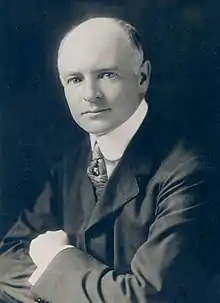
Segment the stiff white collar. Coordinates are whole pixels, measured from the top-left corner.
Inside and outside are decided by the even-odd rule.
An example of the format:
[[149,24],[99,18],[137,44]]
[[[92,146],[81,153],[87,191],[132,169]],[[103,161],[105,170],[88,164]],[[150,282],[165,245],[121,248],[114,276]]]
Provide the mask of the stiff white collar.
[[148,107],[147,102],[143,99],[139,106],[130,118],[121,125],[112,131],[104,135],[97,137],[93,134],[90,134],[91,149],[93,149],[95,141],[97,141],[101,151],[105,158],[110,161],[115,161],[119,160],[122,156],[125,150],[132,138],[135,134],[142,123],[148,111]]

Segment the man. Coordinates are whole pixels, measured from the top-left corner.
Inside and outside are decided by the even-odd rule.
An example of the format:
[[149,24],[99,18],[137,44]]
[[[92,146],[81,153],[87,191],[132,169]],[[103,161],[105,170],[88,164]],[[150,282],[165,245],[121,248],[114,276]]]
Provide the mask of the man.
[[1,247],[3,262],[1,273],[6,270],[1,288],[5,298],[13,296],[23,302],[31,302],[30,289],[37,302],[65,303],[102,302],[110,303],[117,302],[167,303],[176,302],[206,302],[205,291],[212,273],[215,232],[214,227],[217,208],[213,186],[214,175],[212,170],[205,162],[204,158],[188,146],[185,139],[178,140],[178,131],[159,120],[148,107],[144,98],[148,87],[151,69],[150,62],[145,60],[143,50],[136,30],[124,21],[110,18],[95,18],[85,21],[67,33],[61,43],[58,55],[58,70],[68,104],[73,118],[90,136],[78,147],[70,151],[45,179],[41,193],[33,207],[27,210],[9,233]]

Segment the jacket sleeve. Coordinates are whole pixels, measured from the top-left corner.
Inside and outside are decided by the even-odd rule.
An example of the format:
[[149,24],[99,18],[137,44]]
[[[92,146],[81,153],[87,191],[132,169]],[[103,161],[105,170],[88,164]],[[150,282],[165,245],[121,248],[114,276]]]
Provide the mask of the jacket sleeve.
[[[216,195],[213,188],[213,174],[204,168],[203,164],[193,160],[186,163],[182,163],[169,173],[165,172],[166,178],[160,177],[160,182],[154,183],[155,200],[157,204],[154,220],[151,225],[147,240],[136,252],[131,262],[129,271],[123,275],[103,264],[86,253],[74,248],[67,249],[59,253],[52,261],[44,273],[33,287],[32,290],[36,299],[41,299],[53,303],[81,303],[92,302],[97,303],[101,302],[112,303],[124,302],[135,303],[183,303],[208,302],[204,291],[208,286],[210,277],[197,258],[200,253],[199,248],[209,244],[206,232],[210,231],[216,213],[215,208],[215,201],[212,197]],[[164,174],[164,170],[159,173]]]

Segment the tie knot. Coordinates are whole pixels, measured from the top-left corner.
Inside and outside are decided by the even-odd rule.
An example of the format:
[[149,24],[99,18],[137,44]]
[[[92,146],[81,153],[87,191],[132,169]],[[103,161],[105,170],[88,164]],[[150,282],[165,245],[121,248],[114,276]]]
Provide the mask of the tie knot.
[[97,140],[94,145],[92,156],[92,160],[104,159],[104,157],[98,145]]
[[100,196],[108,180],[107,171],[103,154],[102,153],[96,141],[93,149],[92,158],[92,159],[87,169],[87,173],[95,189],[97,199]]

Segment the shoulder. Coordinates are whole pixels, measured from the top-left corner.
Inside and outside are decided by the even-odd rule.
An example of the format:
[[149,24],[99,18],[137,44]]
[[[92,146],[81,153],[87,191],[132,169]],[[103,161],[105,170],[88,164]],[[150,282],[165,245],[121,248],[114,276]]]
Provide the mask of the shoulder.
[[205,171],[213,170],[213,164],[210,160],[208,156],[199,144],[197,144],[195,140],[186,135],[180,125],[177,124],[154,115],[149,122],[150,130],[149,129],[148,139],[144,141],[144,145],[142,141],[142,148],[144,148],[146,154],[149,153],[149,149],[151,149],[152,157],[155,164],[156,168],[160,173],[164,175],[169,174],[172,172],[177,171],[183,175],[198,171],[207,170]]
[[169,149],[161,160],[160,169],[161,170],[170,172],[171,171],[177,170],[182,172],[183,174],[188,172],[192,172],[198,170],[207,169],[211,169],[211,165],[208,160],[208,159],[203,152],[198,149],[189,142],[188,143],[187,138],[180,138],[172,147],[171,145]]
[[199,203],[204,203],[208,201],[217,209],[219,203],[217,202],[218,198],[218,173],[208,160],[206,156],[199,150],[193,146],[184,138],[178,141],[161,161],[158,166],[153,176],[151,185],[159,189],[158,201],[162,200],[166,201],[165,197],[169,197],[168,202],[169,200],[172,204],[174,201],[177,206],[180,199],[182,205],[193,205]]

